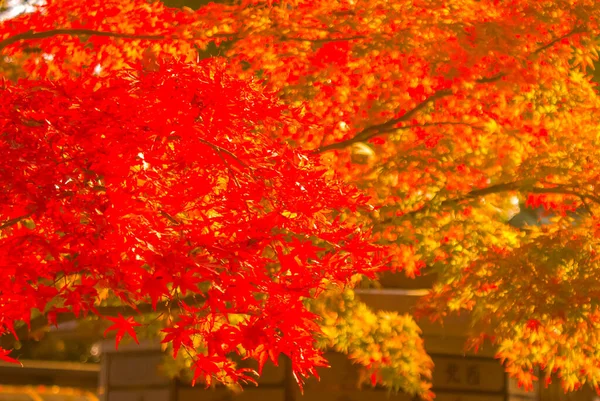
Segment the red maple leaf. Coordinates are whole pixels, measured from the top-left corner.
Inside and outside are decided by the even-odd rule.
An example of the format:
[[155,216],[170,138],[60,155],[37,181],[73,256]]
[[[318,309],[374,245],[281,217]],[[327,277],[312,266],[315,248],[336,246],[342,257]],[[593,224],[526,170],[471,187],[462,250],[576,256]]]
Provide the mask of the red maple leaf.
[[536,319],[529,319],[526,324],[526,328],[532,331],[533,331],[537,332],[542,325],[540,321]]
[[9,356],[11,351],[3,349],[0,349],[0,360],[10,363],[22,365],[23,367],[22,363],[15,359]]
[[177,327],[166,328],[161,331],[167,333],[162,342],[160,343],[172,343],[173,349],[173,357],[176,357],[181,346],[193,348],[193,344],[192,335],[199,331],[183,327],[175,326]]
[[141,326],[141,324],[136,322],[131,316],[126,318],[119,314],[118,317],[106,317],[106,319],[112,321],[114,325],[112,325],[105,330],[104,335],[111,331],[117,331],[116,338],[116,349],[118,349],[119,344],[125,334],[128,334],[138,345],[139,343],[134,328],[136,326]]

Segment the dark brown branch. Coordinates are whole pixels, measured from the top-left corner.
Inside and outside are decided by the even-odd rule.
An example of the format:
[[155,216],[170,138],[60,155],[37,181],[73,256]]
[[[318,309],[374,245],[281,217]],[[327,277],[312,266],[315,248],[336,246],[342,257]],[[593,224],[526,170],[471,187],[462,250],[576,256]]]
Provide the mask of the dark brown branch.
[[[475,190],[469,192],[462,197],[447,199],[436,205],[440,208],[443,208],[453,204],[457,204],[469,200],[476,199],[480,197],[492,194],[518,190],[525,181],[516,181],[514,182],[504,183],[493,185],[489,187]],[[430,200],[430,202],[417,209],[407,212],[397,218],[403,218],[416,215],[421,214],[431,209],[433,205]],[[380,225],[388,224],[394,221],[397,217],[391,217],[383,220],[378,223]],[[437,193],[433,196],[436,197]]]
[[0,51],[10,45],[25,40],[36,40],[48,38],[56,36],[66,35],[73,36],[97,36],[136,40],[163,40],[167,38],[165,35],[143,35],[129,34],[116,32],[100,31],[88,29],[55,29],[41,32],[29,31],[12,36],[0,41]]
[[[370,126],[357,133],[355,136],[349,139],[321,147],[316,150],[317,153],[321,153],[333,150],[345,148],[355,143],[368,141],[370,139],[378,135],[390,132],[399,123],[409,120],[417,113],[428,105],[429,103],[452,94],[451,89],[445,89],[436,92],[401,116],[377,125]],[[494,82],[500,79],[506,75],[501,73],[490,77],[478,80],[475,82],[481,84]]]
[[506,73],[499,73],[492,76],[484,78],[482,78],[476,81],[476,83],[481,84],[491,83],[497,81],[501,79],[507,75]]
[[0,224],[0,230],[2,230],[12,226],[18,223],[31,217],[31,213],[26,215],[25,215],[8,220]]
[[368,127],[359,132],[353,137],[349,139],[321,147],[316,152],[321,153],[337,149],[342,149],[355,143],[367,141],[383,132],[387,132],[397,124],[401,122],[406,121],[422,109],[424,108],[431,102],[451,94],[452,90],[442,90],[433,94],[400,117],[390,120],[386,122]]
[[555,39],[548,43],[535,50],[533,54],[538,54],[549,48],[553,46],[557,43],[573,35],[585,32],[585,30],[583,27],[579,26],[572,29],[571,31],[564,35]]
[[[441,208],[461,203],[466,201],[480,198],[487,195],[500,193],[504,192],[515,191],[540,194],[551,193],[569,195],[575,196],[581,199],[587,210],[591,213],[589,206],[585,201],[590,200],[600,206],[600,197],[595,196],[590,194],[580,193],[571,188],[564,186],[559,186],[548,188],[535,186],[536,181],[529,179],[493,185],[489,187],[471,191],[460,197],[445,200],[436,205]],[[402,218],[423,213],[432,208],[433,204],[431,202],[419,208],[408,212],[398,217]],[[377,224],[387,224],[392,222],[395,218],[391,217],[380,222]]]
[[458,122],[440,121],[442,122],[437,122],[418,124],[393,128],[389,130],[385,131],[381,131],[380,134],[385,134],[393,132],[402,130],[406,130],[416,128],[423,128],[440,126],[447,125],[452,125],[465,126],[470,127],[475,130],[483,130],[483,127],[475,126],[471,124],[462,122]]
[[600,205],[600,197],[594,195],[583,193],[578,192],[570,187],[562,185],[559,185],[555,187],[545,188],[534,188],[529,192],[538,193],[550,193],[570,195],[580,198],[582,201],[589,200],[599,205]]
[[303,38],[299,37],[292,37],[283,35],[279,38],[285,41],[308,42],[312,43],[321,44],[329,43],[339,41],[349,41],[353,40],[366,39],[367,37],[362,35],[346,37],[334,38],[312,39]]

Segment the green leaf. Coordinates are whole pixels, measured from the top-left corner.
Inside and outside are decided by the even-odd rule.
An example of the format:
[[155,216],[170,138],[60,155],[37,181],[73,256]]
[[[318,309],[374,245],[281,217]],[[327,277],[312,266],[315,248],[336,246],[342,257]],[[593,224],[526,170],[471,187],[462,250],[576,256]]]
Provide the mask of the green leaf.
[[22,220],[21,222],[25,228],[26,227],[27,229],[34,230],[36,227],[36,225],[34,221],[30,219],[26,219],[28,220]]

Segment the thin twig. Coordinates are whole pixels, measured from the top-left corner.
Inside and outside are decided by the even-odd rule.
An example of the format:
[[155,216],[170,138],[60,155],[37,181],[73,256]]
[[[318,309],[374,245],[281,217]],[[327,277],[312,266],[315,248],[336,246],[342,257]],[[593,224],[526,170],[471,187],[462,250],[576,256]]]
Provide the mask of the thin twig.
[[218,153],[224,153],[236,160],[240,165],[246,168],[249,168],[249,166],[241,160],[234,154],[228,150],[221,147],[212,143],[201,138],[200,137],[199,141],[204,144],[210,147]]
[[593,211],[592,211],[590,206],[589,205],[585,196],[579,196],[580,199],[585,208],[589,215],[593,217],[594,215]]
[[202,139],[198,139],[203,143],[212,148],[216,152],[218,157],[220,158],[228,172],[231,179],[239,189],[241,185],[232,169],[229,167],[227,162],[223,156],[222,152],[227,154],[234,158],[241,164],[244,164],[234,154],[216,145]]
[[181,223],[172,216],[163,210],[161,210],[160,213],[163,217],[167,218],[169,221],[175,225],[181,225]]

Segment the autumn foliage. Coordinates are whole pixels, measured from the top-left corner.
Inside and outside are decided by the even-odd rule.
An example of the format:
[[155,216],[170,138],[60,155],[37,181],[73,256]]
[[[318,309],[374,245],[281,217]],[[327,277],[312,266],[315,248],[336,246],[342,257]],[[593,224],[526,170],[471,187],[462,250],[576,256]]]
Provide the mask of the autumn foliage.
[[[270,139],[268,133],[287,120],[273,96],[225,74],[222,67],[211,63],[194,66],[171,62],[155,72],[125,70],[99,78],[89,75],[55,81],[22,81],[17,85],[3,83],[1,112],[2,130],[2,235],[0,245],[3,287],[1,311],[3,330],[13,332],[16,321],[29,322],[34,308],[46,314],[52,323],[68,312],[79,318],[91,313],[103,316],[100,293],[107,289],[131,310],[144,303],[173,315],[164,341],[172,343],[174,351],[194,352],[195,377],[235,380],[250,378],[225,358],[235,351],[264,363],[267,357],[276,362],[281,352],[291,357],[296,372],[301,378],[325,363],[313,342],[318,329],[302,301],[317,295],[324,282],[345,284],[355,273],[370,273],[374,268],[373,250],[359,226],[347,226],[331,215],[333,211],[364,206],[364,199],[352,188],[327,180],[315,157]],[[106,331],[117,330],[117,344],[125,333],[136,339],[134,317],[119,315],[105,317],[113,323]],[[230,315],[246,316],[236,324],[230,322]],[[202,346],[207,353],[195,352]]]
[[[172,9],[157,1],[48,1],[36,11],[0,22],[2,89],[0,248],[4,289],[1,317],[6,332],[36,309],[52,320],[66,313],[102,313],[102,289],[110,289],[123,305],[149,304],[158,310],[179,309],[166,320],[165,341],[190,353],[198,376],[243,377],[225,357],[235,349],[262,362],[282,352],[293,358],[296,371],[304,375],[323,363],[313,339],[318,329],[302,301],[322,295],[309,306],[320,315],[325,334],[339,336],[364,306],[343,295],[330,303],[331,292],[319,293],[333,283],[347,283],[353,274],[370,274],[381,265],[374,244],[383,247],[388,268],[411,276],[435,275],[435,282],[419,311],[434,320],[462,311],[472,316],[471,345],[493,342],[508,372],[530,388],[536,366],[558,377],[569,391],[588,383],[599,388],[598,257],[599,98],[589,70],[597,59],[600,7],[596,1],[348,0],[241,1],[207,5],[198,9]],[[428,361],[411,317],[392,316],[405,331],[384,331],[405,344],[405,350],[387,348],[379,339],[383,326],[373,319],[365,348],[355,343],[354,358],[371,370],[375,381],[428,397]],[[508,223],[514,214],[522,208],[544,207],[553,217],[542,227],[516,228]],[[110,315],[119,336],[135,333],[133,314]],[[413,363],[382,374],[401,352],[414,353]],[[337,302],[347,306],[346,313],[328,314]],[[394,381],[399,372],[409,372],[410,384]],[[219,56],[210,62],[198,62],[208,51]],[[336,181],[338,177],[361,189],[361,193]]]

